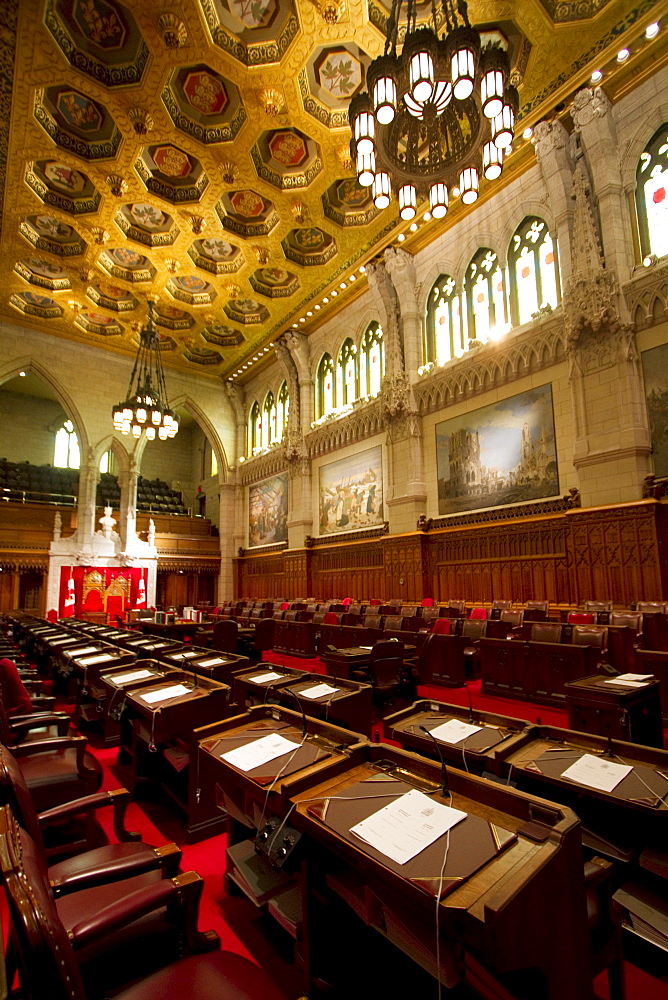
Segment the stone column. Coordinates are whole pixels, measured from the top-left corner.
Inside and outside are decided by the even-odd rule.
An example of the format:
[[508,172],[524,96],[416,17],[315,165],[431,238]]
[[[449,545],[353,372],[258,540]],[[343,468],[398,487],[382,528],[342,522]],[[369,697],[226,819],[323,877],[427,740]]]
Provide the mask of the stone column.
[[422,336],[422,325],[417,303],[418,293],[413,256],[400,248],[388,247],[384,254],[385,270],[389,276],[395,291],[398,310],[398,325],[402,347],[403,367],[410,379],[415,379],[420,361],[420,347]]
[[245,456],[247,449],[247,430],[244,409],[244,392],[242,387],[227,380],[224,384],[225,391],[228,398],[234,414],[236,431],[235,438],[235,455],[228,457],[229,464],[236,466],[240,456]]
[[220,499],[219,522],[221,563],[218,584],[218,601],[229,600],[234,596],[234,568],[233,559],[236,555],[239,547],[244,545],[243,537],[237,533],[237,525],[242,523],[239,518],[237,507],[237,496],[239,489],[235,483],[225,483],[219,485]]
[[95,518],[97,485],[100,479],[99,467],[92,463],[92,453],[88,457],[88,463],[80,466],[79,475],[79,494],[77,508],[77,527],[76,538],[79,551],[86,551],[91,549],[92,539],[96,529]]
[[559,237],[559,260],[562,282],[566,282],[571,273],[571,245],[573,233],[573,222],[574,204],[572,196],[572,161],[569,149],[570,138],[566,129],[560,121],[542,121],[535,126],[533,140],[536,156],[547,191],[550,208],[556,229],[551,235]]
[[121,547],[124,552],[131,552],[136,542],[136,511],[137,489],[139,474],[133,463],[129,470],[120,472],[118,478],[120,489],[119,518],[118,532],[121,539]]

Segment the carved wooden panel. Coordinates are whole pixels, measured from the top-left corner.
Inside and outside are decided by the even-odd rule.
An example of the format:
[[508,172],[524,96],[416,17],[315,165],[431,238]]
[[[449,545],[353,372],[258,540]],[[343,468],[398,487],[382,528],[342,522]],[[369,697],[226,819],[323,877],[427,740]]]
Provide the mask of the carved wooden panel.
[[379,540],[369,543],[337,546],[330,549],[314,549],[311,554],[312,580],[312,595],[317,598],[341,598],[366,599],[370,597],[385,598],[385,592],[383,540]]

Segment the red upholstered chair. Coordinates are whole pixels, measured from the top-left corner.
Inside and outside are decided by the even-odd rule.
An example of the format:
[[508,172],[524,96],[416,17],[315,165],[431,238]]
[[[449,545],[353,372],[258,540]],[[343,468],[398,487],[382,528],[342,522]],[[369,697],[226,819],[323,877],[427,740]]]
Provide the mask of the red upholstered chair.
[[437,618],[434,622],[431,630],[431,634],[451,635],[452,630],[452,623],[450,618]]
[[340,621],[340,614],[333,612],[327,612],[324,616],[322,624],[331,625],[338,625]]
[[223,619],[215,623],[213,630],[212,648],[217,650],[236,654],[238,643],[238,627],[237,622],[232,619]]
[[369,602],[370,605],[380,605],[381,603],[382,602],[378,599],[370,599]]
[[421,607],[425,607],[430,608],[434,606],[434,599],[429,597],[428,598],[424,598],[421,602]]
[[469,620],[487,620],[488,615],[486,609],[482,607],[473,607],[469,616]]
[[[7,807],[0,809],[0,839],[3,869],[11,926],[11,938],[19,973],[21,996],[35,1000],[86,1000],[93,995],[87,993],[82,974],[81,955],[136,924],[136,920],[161,909],[168,912],[179,910],[186,935],[192,920],[186,922],[188,916],[195,917],[203,883],[194,872],[159,881],[99,908],[96,913],[80,912],[70,924],[64,921],[53,898],[48,881],[29,836],[18,828]],[[182,958],[116,992],[108,980],[116,972],[127,977],[129,960],[140,948],[126,946],[126,961],[105,961],[105,981],[102,990],[113,992],[115,1000],[181,1000],[184,996],[204,1000],[286,1000],[286,996],[260,967],[238,955],[216,951]],[[166,936],[163,958],[180,953],[175,949],[170,950]]]
[[46,619],[50,622],[56,622],[58,619],[58,614],[57,610],[53,609],[49,609],[46,615]]
[[347,608],[352,602],[352,598],[348,597],[345,597],[341,603]]
[[84,610],[88,612],[101,612],[105,610],[101,595],[98,590],[93,589],[88,592],[84,605]]
[[287,611],[290,610],[290,605],[288,602],[284,602],[280,604],[279,610],[283,611]]
[[593,624],[595,620],[595,614],[591,613],[571,612],[568,615],[567,620],[569,624],[579,624],[577,625]]

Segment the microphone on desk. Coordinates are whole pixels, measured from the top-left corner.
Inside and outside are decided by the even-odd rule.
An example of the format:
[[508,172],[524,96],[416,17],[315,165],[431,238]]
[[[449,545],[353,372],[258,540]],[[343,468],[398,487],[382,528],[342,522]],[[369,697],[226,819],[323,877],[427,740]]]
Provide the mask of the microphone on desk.
[[[191,668],[191,672],[193,676],[193,690],[196,690],[198,686],[197,675],[193,665]],[[182,668],[185,673],[185,669],[184,665],[186,661],[186,650],[181,655],[181,660]]]
[[308,736],[307,719],[306,714],[301,700],[295,692],[289,688],[283,688],[281,694],[288,694],[295,698],[298,704],[302,718],[302,739],[304,739]]
[[469,707],[469,717],[468,721],[470,725],[474,723],[474,714],[471,693],[467,683],[465,686],[467,694]]
[[435,744],[439,759],[440,759],[442,770],[442,791],[444,795],[451,795],[449,788],[447,768],[442,753],[439,742],[430,730],[423,725],[419,725],[419,729],[429,736]]

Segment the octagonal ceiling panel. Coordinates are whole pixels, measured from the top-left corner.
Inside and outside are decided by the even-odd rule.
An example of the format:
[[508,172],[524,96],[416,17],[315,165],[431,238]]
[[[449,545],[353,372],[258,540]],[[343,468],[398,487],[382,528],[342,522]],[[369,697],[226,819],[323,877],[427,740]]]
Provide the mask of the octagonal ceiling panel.
[[272,299],[286,297],[295,293],[300,287],[299,279],[295,274],[282,268],[264,267],[256,270],[250,277],[250,283],[255,291]]
[[96,305],[119,312],[129,311],[135,308],[139,304],[131,291],[102,280],[90,285],[86,291],[87,297]]
[[73,227],[49,215],[32,215],[23,220],[20,225],[20,232],[35,248],[52,252],[61,256],[74,256],[84,253],[87,244]]
[[[174,351],[177,346],[177,342],[169,335],[157,331],[158,346],[161,353],[166,352],[166,353]],[[139,334],[139,327],[133,331],[132,343],[136,347],[140,346],[141,341]]]
[[185,203],[199,201],[207,187],[209,182],[199,160],[175,146],[167,143],[163,143],[145,147],[133,166],[150,192],[174,203]]
[[307,227],[291,230],[281,243],[285,257],[304,267],[324,264],[331,259],[338,251],[334,237],[317,227]]
[[166,286],[171,295],[180,300],[192,305],[201,305],[210,304],[215,299],[217,294],[213,284],[195,275],[184,275],[170,278]]
[[299,76],[299,87],[305,111],[322,124],[332,129],[349,127],[348,118],[348,105],[353,96],[364,89],[366,72],[371,60],[365,52],[351,41],[334,45],[320,46],[315,49]]
[[31,189],[45,204],[74,215],[91,213],[97,211],[102,197],[87,175],[57,160],[42,160],[27,164],[25,176],[26,182]]
[[215,275],[227,273],[235,273],[244,265],[245,260],[239,247],[220,237],[211,237],[195,240],[188,250],[188,254],[195,265]]
[[200,365],[209,366],[220,364],[223,360],[222,355],[218,352],[206,347],[194,344],[186,344],[182,355],[191,363]]
[[156,324],[163,327],[174,330],[183,330],[192,327],[195,321],[191,314],[168,303],[162,302],[157,302],[154,306],[154,315]]
[[359,185],[356,178],[351,177],[336,181],[322,194],[322,205],[325,216],[341,227],[361,226],[366,225],[378,216],[380,212],[374,204],[371,195],[371,188]]
[[555,23],[560,23],[585,20],[594,17],[609,4],[612,0],[540,0],[543,6]]
[[224,228],[245,238],[251,238],[267,235],[275,228],[279,220],[273,202],[264,198],[260,194],[248,189],[242,189],[224,193],[216,205],[216,211]]
[[229,300],[224,307],[224,311],[227,316],[234,321],[246,325],[253,325],[262,323],[269,319],[269,313],[265,306],[261,305],[257,300],[250,298],[236,298]]
[[130,11],[115,0],[46,0],[45,22],[55,41],[73,68],[110,87],[140,83],[148,58],[149,50]]
[[247,117],[237,86],[207,65],[202,63],[173,69],[162,92],[162,100],[176,128],[200,142],[206,144],[229,142],[235,138]]
[[279,62],[297,33],[299,27],[293,0],[199,0],[213,42],[244,64],[256,66]]
[[116,318],[105,315],[94,310],[88,310],[84,311],[80,311],[76,317],[75,324],[85,331],[106,337],[119,335],[123,333],[123,328]]
[[114,220],[126,237],[147,246],[154,247],[171,246],[179,236],[180,232],[172,216],[164,212],[159,208],[148,203],[137,202],[123,205],[116,213]]
[[117,155],[121,142],[121,135],[110,113],[104,106],[68,84],[61,84],[36,91],[34,110],[35,118],[59,147],[88,160],[112,159]]
[[258,176],[267,181],[280,190],[307,187],[323,169],[319,145],[308,136],[296,128],[286,128],[263,132],[251,150],[251,156]]
[[146,256],[128,247],[116,247],[118,248],[105,249],[99,257],[99,263],[110,275],[123,280],[137,283],[141,282],[152,281],[156,272],[155,268]]
[[244,334],[240,331],[214,320],[201,330],[202,337],[208,342],[223,347],[236,347],[243,343],[245,339]]
[[67,290],[71,288],[71,280],[67,271],[60,265],[39,257],[29,257],[18,260],[14,267],[15,272],[21,276],[26,282],[54,291]]
[[24,291],[26,292],[14,293],[10,298],[10,304],[24,314],[45,319],[54,319],[63,316],[63,308],[53,299],[47,296],[31,291]]

